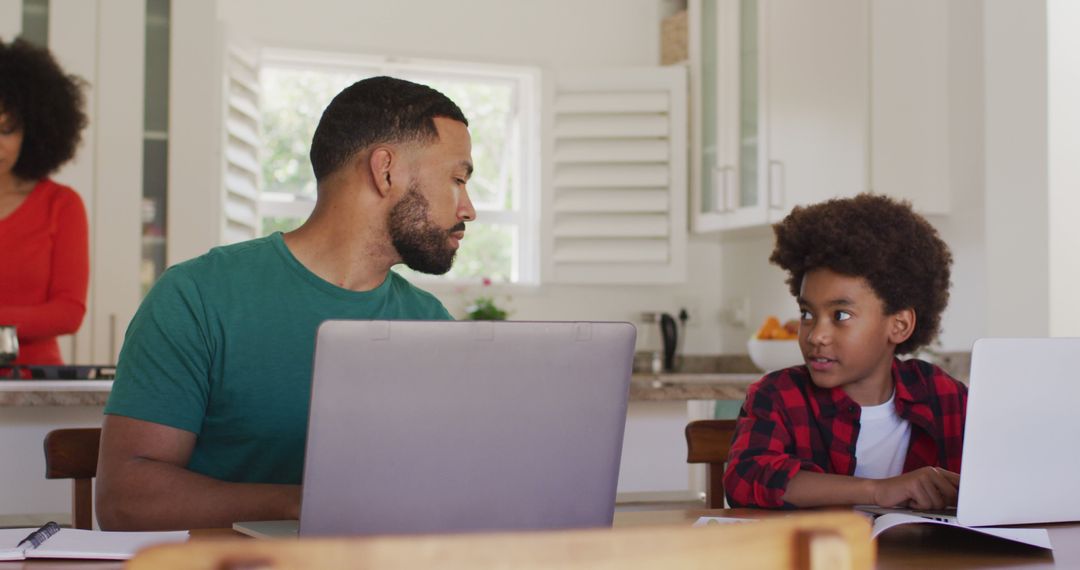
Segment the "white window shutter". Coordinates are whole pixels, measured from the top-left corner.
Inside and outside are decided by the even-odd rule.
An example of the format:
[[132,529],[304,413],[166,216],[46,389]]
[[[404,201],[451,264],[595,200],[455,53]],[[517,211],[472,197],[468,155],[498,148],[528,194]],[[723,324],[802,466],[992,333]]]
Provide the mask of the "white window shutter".
[[228,244],[255,238],[261,233],[261,216],[259,211],[260,183],[261,170],[259,158],[260,138],[260,110],[259,57],[257,50],[229,42],[224,51],[222,142],[222,165],[223,215],[222,242]]
[[544,277],[547,282],[645,284],[685,282],[687,227],[687,69],[681,66],[667,67],[592,69],[558,72],[549,97],[545,160],[546,169],[543,213],[544,243]]

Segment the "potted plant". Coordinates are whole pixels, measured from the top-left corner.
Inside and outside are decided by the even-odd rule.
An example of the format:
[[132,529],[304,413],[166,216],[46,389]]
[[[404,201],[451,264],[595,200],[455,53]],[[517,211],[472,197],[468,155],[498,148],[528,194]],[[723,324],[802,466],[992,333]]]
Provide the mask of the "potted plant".
[[[466,312],[468,320],[506,320],[509,312],[496,304],[494,295],[488,294],[481,294],[472,301],[470,305],[466,307]],[[491,286],[492,282],[490,278],[486,277],[482,279],[482,286],[486,288]]]

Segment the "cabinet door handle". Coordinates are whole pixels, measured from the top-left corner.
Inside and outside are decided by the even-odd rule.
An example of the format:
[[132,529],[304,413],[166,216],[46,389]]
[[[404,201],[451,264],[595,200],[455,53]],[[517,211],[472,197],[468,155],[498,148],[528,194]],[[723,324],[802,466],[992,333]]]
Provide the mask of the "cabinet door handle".
[[778,160],[769,160],[768,179],[768,207],[774,209],[783,209],[785,200],[785,195],[786,175],[783,162]]
[[730,165],[724,167],[724,211],[735,211],[738,207],[737,199],[733,197],[732,189],[734,185],[730,183],[735,173],[735,167]]
[[729,187],[728,172],[732,168],[729,166],[713,167],[713,206],[712,211],[718,213],[723,213],[731,210],[729,199]]
[[724,212],[725,207],[725,201],[726,192],[725,183],[723,179],[723,168],[715,166],[712,169],[711,189],[712,193],[712,203],[711,212],[716,213]]

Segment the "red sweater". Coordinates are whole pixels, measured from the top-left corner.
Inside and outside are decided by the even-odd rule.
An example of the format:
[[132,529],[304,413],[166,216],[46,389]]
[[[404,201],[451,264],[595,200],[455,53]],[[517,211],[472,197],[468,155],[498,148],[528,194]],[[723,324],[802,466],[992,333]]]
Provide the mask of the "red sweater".
[[81,198],[70,188],[43,178],[12,214],[0,220],[0,325],[16,325],[19,342],[19,355],[15,362],[27,364],[62,364],[56,336],[77,332],[85,313],[89,273],[87,217]]

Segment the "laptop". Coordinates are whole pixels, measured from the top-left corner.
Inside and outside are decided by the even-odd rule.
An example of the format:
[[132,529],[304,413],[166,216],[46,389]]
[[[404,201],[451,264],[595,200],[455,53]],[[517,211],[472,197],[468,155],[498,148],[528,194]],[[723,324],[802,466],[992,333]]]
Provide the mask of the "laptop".
[[1070,447],[1080,436],[1080,423],[1072,418],[1080,399],[1080,378],[1077,373],[1080,356],[1080,338],[989,338],[976,340],[973,347],[962,456],[962,470],[956,511],[926,511],[864,507],[859,509],[879,514],[892,513],[912,514],[938,522],[974,527],[1080,521],[1080,493],[1075,492],[1080,460]]
[[317,332],[299,531],[300,535],[400,534],[601,527],[612,524],[636,333],[632,324],[615,322],[425,321],[326,321]]

